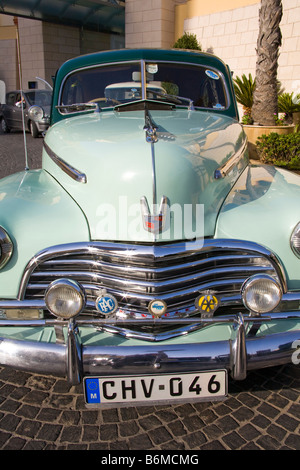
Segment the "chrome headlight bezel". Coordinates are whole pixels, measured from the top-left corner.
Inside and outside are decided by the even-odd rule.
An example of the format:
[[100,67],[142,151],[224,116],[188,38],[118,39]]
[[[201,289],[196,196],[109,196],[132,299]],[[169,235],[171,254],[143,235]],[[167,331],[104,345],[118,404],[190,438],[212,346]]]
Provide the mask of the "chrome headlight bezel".
[[[68,320],[75,317],[82,311],[86,304],[86,298],[85,291],[79,283],[70,279],[61,278],[54,281],[49,285],[45,293],[45,304],[50,313],[60,319]],[[64,289],[66,292],[62,295]],[[62,305],[58,305],[60,301]]]
[[11,257],[13,253],[13,244],[8,234],[3,227],[0,226],[0,269],[1,269],[7,264]]
[[295,227],[292,232],[290,239],[290,245],[293,252],[299,259],[300,257],[300,221]]
[[31,120],[35,122],[41,121],[44,117],[44,111],[42,107],[37,105],[32,105],[28,110],[28,115]]
[[[247,279],[242,286],[241,291],[242,299],[245,307],[251,312],[258,314],[268,313],[274,310],[279,304],[283,295],[283,291],[281,286],[276,279],[271,276],[264,274],[258,274]],[[266,296],[264,300],[262,300],[262,296]],[[263,303],[265,303],[265,307],[263,307]],[[258,292],[260,288],[261,292]]]

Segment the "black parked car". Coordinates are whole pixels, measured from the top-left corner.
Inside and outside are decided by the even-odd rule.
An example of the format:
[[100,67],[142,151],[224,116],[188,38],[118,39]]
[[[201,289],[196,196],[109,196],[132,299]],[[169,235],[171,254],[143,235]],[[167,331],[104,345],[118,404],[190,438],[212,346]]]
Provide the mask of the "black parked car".
[[[21,91],[11,91],[6,94],[6,104],[2,104],[0,108],[1,130],[6,133],[12,130],[18,130],[22,129],[22,101],[23,103],[25,127],[35,139],[40,134],[46,131],[49,125],[49,118],[52,96],[52,92],[47,90],[34,90],[24,91],[22,100]],[[36,121],[31,120],[28,114],[29,107],[36,105],[43,109],[38,117]]]

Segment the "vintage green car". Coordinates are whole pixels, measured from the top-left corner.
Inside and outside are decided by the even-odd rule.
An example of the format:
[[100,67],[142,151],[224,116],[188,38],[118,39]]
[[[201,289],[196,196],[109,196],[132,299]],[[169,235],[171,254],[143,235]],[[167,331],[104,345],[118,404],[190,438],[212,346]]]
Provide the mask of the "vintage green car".
[[[248,371],[292,362],[300,342],[300,179],[298,175],[267,165],[249,164],[246,136],[240,124],[229,67],[213,55],[193,51],[140,49],[100,52],[72,59],[61,66],[55,77],[50,127],[44,138],[42,169],[30,170],[8,176],[0,181],[1,268],[0,273],[0,365],[33,372],[65,377],[72,384],[82,383],[87,406],[121,406],[223,399],[228,393],[227,380],[244,380]],[[30,111],[33,117],[41,113],[34,107]]]

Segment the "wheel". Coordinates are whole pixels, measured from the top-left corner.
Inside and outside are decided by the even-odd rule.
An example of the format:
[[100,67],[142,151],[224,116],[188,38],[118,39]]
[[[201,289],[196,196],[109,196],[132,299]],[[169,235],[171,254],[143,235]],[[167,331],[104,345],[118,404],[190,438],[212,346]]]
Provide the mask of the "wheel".
[[10,131],[10,129],[7,124],[4,118],[2,118],[1,121],[1,128],[2,132],[7,133],[11,132]]
[[33,138],[37,138],[39,134],[37,127],[35,123],[36,122],[30,121],[29,125],[30,131],[31,134]]

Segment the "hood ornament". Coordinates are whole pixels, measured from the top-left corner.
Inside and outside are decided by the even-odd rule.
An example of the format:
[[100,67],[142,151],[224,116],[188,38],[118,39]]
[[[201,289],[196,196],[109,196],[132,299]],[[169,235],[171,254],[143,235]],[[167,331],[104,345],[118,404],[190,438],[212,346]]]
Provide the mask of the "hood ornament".
[[162,196],[160,205],[158,213],[154,214],[151,214],[148,203],[147,199],[144,195],[140,200],[142,216],[143,218],[143,223],[144,229],[151,233],[156,234],[161,233],[164,229],[166,225],[167,213],[169,208],[168,204],[168,200],[166,196]]
[[146,141],[150,143],[156,143],[158,139],[156,134],[157,128],[150,116],[150,115],[146,109],[145,112],[145,124],[144,129],[146,133]]

